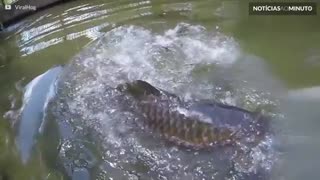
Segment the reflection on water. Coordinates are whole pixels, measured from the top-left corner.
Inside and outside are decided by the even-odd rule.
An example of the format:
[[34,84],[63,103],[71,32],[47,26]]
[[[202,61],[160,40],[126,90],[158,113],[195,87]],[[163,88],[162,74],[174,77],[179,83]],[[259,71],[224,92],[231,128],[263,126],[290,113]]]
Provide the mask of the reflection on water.
[[[151,6],[147,6],[152,2],[148,1],[141,1],[141,2],[125,4],[111,8],[105,7],[111,5],[111,3],[96,5],[87,4],[65,10],[61,15],[53,16],[49,14],[44,17],[45,18],[41,17],[41,21],[50,21],[47,23],[39,26],[33,27],[33,26],[26,28],[20,33],[21,37],[19,42],[21,50],[22,56],[28,55],[57,44],[62,43],[66,40],[73,40],[82,36],[89,38],[90,40],[94,40],[101,36],[101,31],[105,28],[111,24],[109,22],[89,27],[86,30],[78,31],[74,28],[91,23],[92,20],[99,21],[107,21],[111,18],[111,21],[121,21],[138,18],[143,16],[147,16],[152,15]],[[186,10],[186,9],[191,10],[190,8],[184,8],[184,6],[190,6],[188,5],[180,4],[176,4],[177,9],[176,7],[175,11]],[[61,37],[58,37],[54,34],[57,34],[62,31],[67,31],[71,33],[69,33]],[[119,15],[127,12],[128,14],[127,16]],[[55,36],[55,38],[50,39],[50,36]],[[113,18],[119,16],[117,19]],[[76,32],[72,32],[72,31],[76,30]],[[172,8],[171,6],[168,7]]]
[[21,155],[22,160],[25,164],[29,159],[34,143],[35,138],[41,130],[41,126],[46,122],[44,121],[45,115],[45,110],[49,101],[53,97],[54,93],[54,84],[57,77],[62,68],[60,67],[56,67],[37,77],[28,84],[25,89],[23,100],[23,104],[21,108],[21,115],[19,125],[19,129],[17,138],[17,142]]
[[[31,41],[29,40],[35,41],[37,40],[36,37],[37,36],[40,36],[40,38],[40,39],[45,36],[41,36],[39,35],[55,30],[61,27],[63,25],[59,23],[61,22],[59,21],[55,21],[35,28],[29,29],[31,30],[26,30],[21,33],[21,44],[25,44],[29,42]],[[49,34],[45,34],[47,35]]]
[[289,98],[294,99],[298,99],[306,101],[319,101],[320,99],[320,87],[318,86],[314,87],[313,87],[298,89],[289,91],[288,96],[289,94]]
[[[78,0],[43,11],[9,27],[1,34],[0,47],[0,111],[2,115],[10,109],[11,97],[20,98],[15,86],[19,80],[25,85],[33,79],[57,64],[65,64],[86,45],[93,41],[101,42],[94,53],[83,54],[78,58],[87,59],[82,67],[74,72],[84,71],[79,79],[77,93],[68,97],[74,100],[69,102],[72,112],[56,111],[61,122],[75,122],[79,119],[93,120],[73,126],[69,124],[58,124],[49,113],[46,119],[49,126],[42,126],[43,134],[38,134],[45,100],[39,97],[46,94],[48,86],[44,85],[33,96],[37,105],[30,106],[29,121],[21,119],[20,129],[16,135],[20,149],[17,150],[10,132],[1,127],[10,127],[0,118],[0,148],[7,158],[0,157],[0,178],[7,177],[14,179],[61,179],[62,174],[74,179],[95,175],[99,178],[114,177],[129,179],[154,177],[161,179],[171,176],[177,178],[185,171],[184,179],[217,177],[212,168],[220,172],[227,171],[223,165],[210,164],[206,156],[197,155],[179,152],[175,148],[155,150],[157,146],[147,146],[149,139],[138,133],[133,133],[128,139],[129,133],[121,124],[99,124],[103,122],[115,122],[103,112],[107,111],[104,93],[99,91],[99,87],[118,84],[118,80],[134,79],[143,77],[162,88],[182,95],[186,98],[199,97],[216,99],[253,110],[259,104],[270,113],[279,106],[284,116],[275,125],[285,137],[286,147],[280,145],[282,165],[274,179],[318,179],[318,172],[311,170],[319,165],[320,160],[318,155],[320,144],[317,131],[319,113],[318,109],[319,63],[320,35],[319,16],[305,17],[254,17],[247,16],[247,2],[200,0],[195,1],[169,0],[140,1],[130,0],[117,1],[113,0]],[[138,25],[139,29],[130,29],[137,34],[129,34],[119,31],[111,41],[100,41],[106,32],[126,24]],[[257,162],[263,161],[267,167],[273,158],[259,155],[259,150],[254,155]],[[127,149],[121,147],[117,139],[128,143]],[[105,150],[107,145],[115,148],[117,153]],[[23,166],[20,159],[28,159],[28,166]],[[119,134],[107,134],[106,129],[116,127],[108,132],[119,132]],[[190,27],[181,26],[181,22],[188,22]],[[136,134],[146,143],[137,142]],[[286,86],[298,88],[288,92]],[[10,116],[14,119],[21,114],[17,113]],[[57,141],[59,134],[66,139]],[[117,72],[108,68],[118,66]],[[190,164],[185,170],[180,166]],[[205,32],[213,32],[208,38]],[[270,95],[282,98],[274,100]],[[194,32],[193,36],[182,36]],[[120,41],[123,35],[127,41]],[[233,173],[235,179],[242,179]],[[73,141],[75,135],[79,141]],[[14,165],[9,167],[7,161]],[[121,46],[111,48],[115,44]],[[62,164],[56,165],[63,159]]]

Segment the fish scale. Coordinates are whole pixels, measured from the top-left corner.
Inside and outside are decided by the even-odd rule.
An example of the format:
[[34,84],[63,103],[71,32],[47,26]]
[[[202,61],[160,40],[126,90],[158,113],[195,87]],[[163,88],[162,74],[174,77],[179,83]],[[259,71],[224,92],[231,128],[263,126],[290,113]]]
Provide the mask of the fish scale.
[[139,108],[145,116],[145,121],[147,126],[151,129],[156,131],[168,139],[173,141],[179,144],[196,147],[206,147],[211,146],[215,144],[221,144],[226,142],[232,137],[232,133],[229,129],[219,130],[211,124],[207,122],[202,121],[196,117],[189,117],[181,113],[176,110],[171,110],[167,103],[163,103],[155,97],[151,98],[148,96],[146,99],[141,101],[137,105],[141,108]]

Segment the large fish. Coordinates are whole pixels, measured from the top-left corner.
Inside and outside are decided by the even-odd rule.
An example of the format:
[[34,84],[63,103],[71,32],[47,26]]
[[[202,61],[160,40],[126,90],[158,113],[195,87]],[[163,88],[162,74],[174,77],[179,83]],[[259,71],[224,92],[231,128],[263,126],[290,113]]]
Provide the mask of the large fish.
[[206,101],[182,102],[179,97],[173,94],[157,88],[142,80],[137,80],[132,82],[119,85],[117,89],[132,97],[134,102],[134,109],[143,115],[143,121],[144,125],[157,132],[169,140],[179,144],[184,145],[189,147],[202,148],[221,145],[229,145],[238,143],[255,144],[261,140],[268,132],[269,128],[269,121],[259,113],[254,113],[237,107],[226,105],[212,101]]

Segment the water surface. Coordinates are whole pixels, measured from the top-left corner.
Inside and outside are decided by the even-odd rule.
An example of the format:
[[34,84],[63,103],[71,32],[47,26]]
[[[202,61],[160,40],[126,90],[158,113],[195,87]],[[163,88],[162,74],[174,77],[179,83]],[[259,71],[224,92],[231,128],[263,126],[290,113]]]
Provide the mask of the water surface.
[[[198,0],[200,1],[83,1],[79,0],[43,11],[7,28],[1,35],[0,48],[1,57],[0,66],[0,112],[5,115],[1,123],[1,148],[6,156],[0,156],[1,175],[16,179],[24,179],[33,177],[37,179],[59,179],[63,176],[86,177],[87,170],[82,169],[82,163],[91,168],[89,172],[99,174],[99,178],[112,177],[135,178],[133,171],[146,172],[157,161],[157,168],[170,163],[171,168],[178,167],[179,163],[161,161],[156,157],[167,151],[143,151],[142,162],[150,162],[150,167],[140,166],[127,166],[116,160],[121,157],[130,158],[119,148],[119,154],[115,156],[104,150],[105,146],[118,142],[111,139],[101,123],[105,123],[106,115],[102,114],[105,101],[102,90],[108,85],[113,86],[122,81],[143,78],[163,88],[187,97],[191,94],[196,97],[213,98],[224,102],[238,105],[252,110],[259,104],[268,111],[278,110],[283,117],[275,125],[279,130],[285,146],[279,149],[282,164],[280,172],[273,172],[275,179],[299,179],[303,178],[316,179],[320,175],[313,169],[319,166],[319,159],[316,153],[320,150],[319,134],[317,130],[320,115],[317,109],[320,99],[318,86],[320,85],[320,33],[319,15],[306,17],[270,16],[247,16],[247,2]],[[35,122],[41,122],[46,119],[47,128],[41,128],[41,123],[33,123],[26,121],[23,115],[26,111],[22,95],[27,93],[28,85],[34,79],[57,65],[71,63],[72,68],[78,61],[81,68],[66,72],[75,72],[71,79],[74,84],[72,94],[68,101],[76,112],[71,117],[66,114],[56,122],[52,116],[44,118],[44,108],[46,90],[35,93],[34,99],[36,112],[41,113],[31,118]],[[69,143],[62,140],[56,135],[63,119],[96,119],[75,127],[88,134],[70,133],[67,125],[61,135],[67,139],[77,134],[77,139],[94,137],[96,133],[104,135],[100,141],[102,151],[96,151],[98,143]],[[191,171],[186,177],[207,178],[212,171],[211,166],[202,166],[206,170]],[[22,130],[30,131],[26,137],[32,139],[24,141],[28,150],[23,152],[19,144]],[[61,156],[61,149],[65,146],[78,150],[66,156]],[[151,176],[165,178],[168,174],[150,170]],[[71,162],[73,157],[84,157],[84,162]],[[77,168],[66,169],[66,164],[78,164]],[[109,38],[100,39],[109,31]],[[73,58],[78,52],[80,61]],[[66,75],[65,81],[69,83],[70,77]],[[110,159],[98,159],[104,156]],[[100,173],[103,168],[106,174]],[[180,44],[184,48],[176,48]],[[112,163],[120,163],[119,167]],[[97,164],[104,165],[97,168]]]

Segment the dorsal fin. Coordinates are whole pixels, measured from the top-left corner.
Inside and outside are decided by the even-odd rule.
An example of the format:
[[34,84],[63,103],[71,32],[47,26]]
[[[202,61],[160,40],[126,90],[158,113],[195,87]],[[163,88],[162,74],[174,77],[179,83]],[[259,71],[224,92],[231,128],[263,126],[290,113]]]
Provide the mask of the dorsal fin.
[[149,95],[160,96],[161,94],[160,90],[159,90],[147,82],[142,80],[136,80],[132,82],[132,85],[137,88],[138,88],[142,91],[144,95]]
[[160,96],[161,94],[160,90],[154,87],[150,84],[145,81],[140,80],[136,80],[128,83],[118,85],[117,88],[119,91],[126,92],[135,97],[136,98],[140,98],[145,96],[148,95]]

